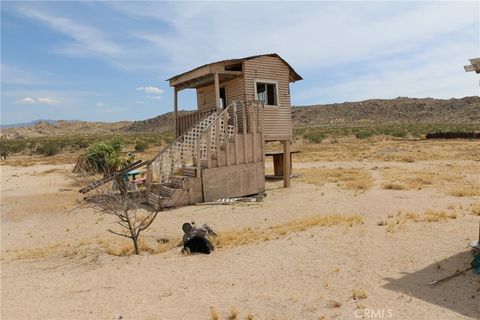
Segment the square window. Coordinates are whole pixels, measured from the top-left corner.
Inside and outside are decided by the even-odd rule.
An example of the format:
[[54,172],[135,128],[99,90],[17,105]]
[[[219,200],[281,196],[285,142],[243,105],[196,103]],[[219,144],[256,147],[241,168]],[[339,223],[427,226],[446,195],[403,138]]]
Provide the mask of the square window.
[[256,83],[256,94],[257,100],[262,101],[265,105],[269,105],[276,106],[277,104],[277,94],[276,85],[275,83],[257,82]]

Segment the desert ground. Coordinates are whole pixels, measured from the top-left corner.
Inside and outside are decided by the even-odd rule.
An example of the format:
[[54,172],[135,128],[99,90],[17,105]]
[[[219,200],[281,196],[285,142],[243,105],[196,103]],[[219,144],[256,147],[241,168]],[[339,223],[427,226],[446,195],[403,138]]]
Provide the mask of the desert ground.
[[[302,153],[294,155],[292,187],[284,190],[280,181],[266,181],[266,198],[261,203],[214,206],[189,206],[163,211],[144,235],[141,255],[131,255],[131,243],[105,231],[114,227],[113,219],[81,206],[82,200],[71,173],[74,157],[13,157],[1,164],[1,319],[354,319],[359,318],[408,319],[480,319],[480,276],[469,272],[433,287],[428,283],[468,267],[472,257],[466,244],[478,238],[480,213],[480,141],[371,140],[346,139],[294,145]],[[219,234],[216,251],[209,255],[183,255],[175,244],[182,236],[181,224],[190,221],[207,224]],[[267,163],[267,173],[272,171],[272,163]]]

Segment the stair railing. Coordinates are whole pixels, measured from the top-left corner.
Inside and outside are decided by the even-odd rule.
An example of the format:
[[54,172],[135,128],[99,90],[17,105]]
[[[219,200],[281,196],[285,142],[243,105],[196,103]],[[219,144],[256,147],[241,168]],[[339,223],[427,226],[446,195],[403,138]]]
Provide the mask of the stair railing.
[[[211,168],[213,160],[217,161],[216,166],[229,165],[229,143],[225,143],[233,137],[237,140],[236,136],[241,128],[241,133],[251,133],[255,135],[262,132],[263,122],[263,104],[258,101],[234,101],[219,113],[216,111],[204,118],[182,135],[177,138],[168,146],[164,149],[152,159],[149,165],[149,171],[154,175],[147,177],[147,185],[154,181],[161,183],[168,183],[179,169],[188,165],[194,165],[197,169],[197,176],[200,176],[202,165],[202,161],[207,168]],[[221,163],[219,155],[222,147],[225,149],[225,163]],[[238,163],[237,157],[235,153],[235,161]]]
[[214,112],[204,118],[182,135],[177,138],[164,149],[160,152],[152,159],[148,171],[153,175],[147,178],[147,184],[149,184],[153,181],[157,181],[161,183],[165,183],[170,182],[171,178],[175,175],[176,170],[180,167],[192,162],[195,149],[196,141],[217,117],[217,112]]

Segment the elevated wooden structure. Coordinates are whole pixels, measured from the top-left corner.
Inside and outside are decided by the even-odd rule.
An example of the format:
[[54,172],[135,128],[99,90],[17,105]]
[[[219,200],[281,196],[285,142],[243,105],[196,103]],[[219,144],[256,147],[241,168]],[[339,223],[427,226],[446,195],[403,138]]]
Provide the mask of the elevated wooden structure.
[[[174,131],[175,141],[156,156],[148,167],[147,186],[148,200],[152,205],[167,207],[216,200],[220,198],[243,196],[263,192],[265,188],[264,147],[266,142],[277,141],[283,142],[284,154],[284,187],[290,187],[290,146],[292,139],[292,122],[289,83],[302,79],[290,65],[277,54],[265,54],[238,59],[224,60],[202,66],[168,79],[169,83],[174,89]],[[197,94],[197,111],[178,117],[178,92],[188,88],[195,89]]]

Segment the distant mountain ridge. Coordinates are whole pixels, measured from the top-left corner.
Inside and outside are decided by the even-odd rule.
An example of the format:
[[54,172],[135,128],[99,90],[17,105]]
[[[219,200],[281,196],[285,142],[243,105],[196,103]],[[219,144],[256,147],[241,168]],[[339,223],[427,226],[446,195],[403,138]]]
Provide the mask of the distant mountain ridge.
[[400,97],[393,99],[373,99],[357,102],[349,102],[323,105],[301,106],[292,108],[292,115],[294,126],[298,127],[337,124],[387,123],[480,123],[480,97],[475,96],[456,99],[412,98]]
[[[347,102],[321,105],[297,106],[292,107],[292,118],[294,127],[310,127],[328,125],[358,125],[372,123],[448,123],[454,124],[471,123],[480,123],[480,97],[475,96],[456,99],[413,98],[401,97],[393,99],[373,99],[357,102]],[[173,126],[173,113],[169,112],[152,118],[140,121],[124,121],[112,123],[56,120],[37,120],[35,124],[25,127],[2,127],[2,138],[34,137],[75,134],[102,134],[156,132],[160,133],[172,130]],[[180,111],[181,115],[192,111]]]
[[120,132],[126,127],[132,123],[131,121],[123,121],[110,123],[102,122],[91,122],[75,120],[57,120],[52,123],[45,121],[40,121],[30,127],[1,128],[1,137],[6,139],[23,138],[27,138],[51,136],[69,135],[76,134],[80,135],[95,134],[112,134]]
[[32,127],[37,124],[43,122],[51,124],[55,124],[58,120],[53,120],[41,119],[37,119],[39,120],[29,121],[31,122],[20,123],[10,124],[0,125],[0,128],[11,128]]
[[[411,98],[403,97],[392,99],[373,99],[357,102],[347,102],[321,105],[299,106],[292,107],[292,119],[294,127],[300,127],[342,124],[346,125],[374,123],[480,123],[480,97],[474,96],[457,99]],[[150,119],[134,122],[124,129],[130,132],[164,132],[172,129],[173,125],[172,113],[168,113]]]

